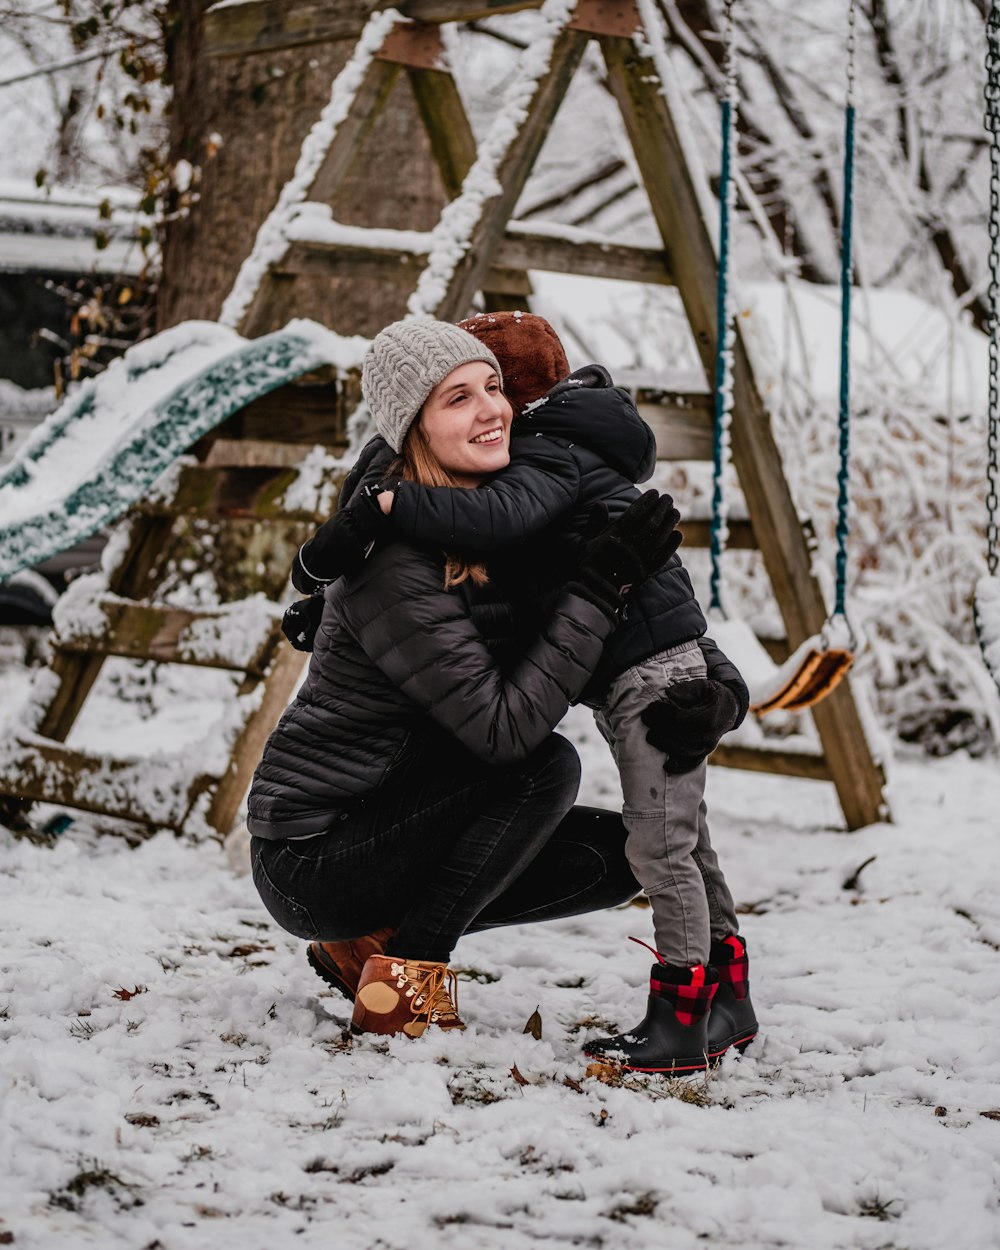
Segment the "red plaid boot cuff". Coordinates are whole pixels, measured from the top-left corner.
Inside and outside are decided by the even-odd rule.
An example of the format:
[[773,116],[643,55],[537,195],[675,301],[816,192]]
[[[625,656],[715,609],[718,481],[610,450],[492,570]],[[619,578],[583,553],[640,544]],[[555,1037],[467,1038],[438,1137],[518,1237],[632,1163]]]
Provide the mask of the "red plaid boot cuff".
[[717,970],[720,982],[730,986],[735,999],[741,1001],[747,997],[749,984],[747,951],[744,941],[738,935],[732,935],[720,941],[712,941],[710,957],[711,966]]
[[669,1000],[680,1024],[687,1026],[697,1023],[708,1013],[719,982],[719,977],[714,969],[700,964],[690,968],[680,968],[663,964],[653,965],[650,978],[650,994]]

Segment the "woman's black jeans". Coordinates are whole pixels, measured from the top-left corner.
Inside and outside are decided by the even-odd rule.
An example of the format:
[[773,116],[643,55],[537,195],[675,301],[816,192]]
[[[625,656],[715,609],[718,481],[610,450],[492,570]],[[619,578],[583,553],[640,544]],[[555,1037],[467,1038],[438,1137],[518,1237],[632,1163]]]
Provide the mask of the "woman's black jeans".
[[252,840],[253,878],[267,910],[284,929],[306,940],[334,941],[360,936],[383,926],[396,927],[386,953],[413,959],[447,961],[462,933],[579,914],[623,903],[640,891],[623,853],[626,831],[618,813],[574,806],[581,768],[574,747],[554,733],[531,756],[515,765],[491,768],[462,750],[419,752],[354,809],[337,817],[328,833],[301,840]]

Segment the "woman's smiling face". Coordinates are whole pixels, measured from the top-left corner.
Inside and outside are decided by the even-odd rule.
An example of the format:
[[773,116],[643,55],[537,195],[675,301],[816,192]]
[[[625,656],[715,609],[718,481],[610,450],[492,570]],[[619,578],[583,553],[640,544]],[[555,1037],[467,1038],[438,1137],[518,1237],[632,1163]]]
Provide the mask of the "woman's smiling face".
[[505,467],[510,462],[509,445],[512,407],[502,392],[497,372],[486,361],[474,361],[456,368],[431,392],[424,404],[419,421],[419,429],[437,460],[463,486],[475,486],[487,476]]

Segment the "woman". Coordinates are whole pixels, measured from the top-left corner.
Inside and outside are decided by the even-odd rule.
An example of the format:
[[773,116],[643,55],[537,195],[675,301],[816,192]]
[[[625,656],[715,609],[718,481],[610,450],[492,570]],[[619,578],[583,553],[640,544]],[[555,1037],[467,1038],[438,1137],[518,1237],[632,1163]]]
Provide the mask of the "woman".
[[[536,638],[514,645],[516,622],[484,566],[464,564],[435,550],[392,544],[374,552],[359,573],[329,588],[306,682],[269,740],[251,788],[249,812],[254,880],[267,909],[285,929],[314,943],[313,956],[335,985],[356,997],[353,1024],[359,1031],[420,1035],[429,1023],[460,1028],[448,965],[454,944],[464,932],[573,914],[621,903],[638,891],[623,854],[625,832],[618,814],[573,808],[580,768],[574,748],[551,732],[596,667],[629,588],[662,567],[677,546],[672,505],[651,492],[592,542]],[[379,431],[398,454],[401,475],[419,482],[473,488],[508,462],[511,412],[491,350],[458,327],[427,319],[395,323],[376,337],[363,365],[363,391]]]

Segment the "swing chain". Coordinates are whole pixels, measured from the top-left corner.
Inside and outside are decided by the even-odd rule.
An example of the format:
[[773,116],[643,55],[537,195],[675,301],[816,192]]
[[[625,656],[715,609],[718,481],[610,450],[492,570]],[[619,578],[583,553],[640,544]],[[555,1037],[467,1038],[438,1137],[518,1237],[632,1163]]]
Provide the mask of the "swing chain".
[[850,0],[848,15],[846,86],[844,127],[843,201],[841,219],[841,301],[840,380],[838,414],[838,486],[836,536],[837,545],[834,616],[846,619],[846,603],[850,502],[850,336],[853,263],[852,241],[856,137],[854,96],[855,86],[856,18],[855,0]]
[[735,204],[733,171],[735,115],[738,100],[735,49],[734,0],[724,0],[724,80],[720,116],[721,138],[721,158],[719,196],[719,244],[716,301],[716,341],[714,387],[712,506],[712,518],[710,530],[710,612],[723,616],[721,573],[722,554],[728,536],[725,493],[725,475],[729,452],[729,433],[728,420],[732,405],[731,316],[729,282],[730,254],[730,220]]
[[724,0],[723,24],[724,28],[723,42],[724,46],[723,71],[723,98],[735,102],[736,83],[734,7],[735,0]]
[[989,289],[989,390],[987,446],[988,455],[987,476],[987,565],[990,575],[996,575],[998,561],[998,491],[1000,487],[1000,469],[998,465],[998,429],[1000,413],[1000,5],[994,3],[990,11],[987,28],[986,82],[984,92],[986,105],[984,123],[990,137]]

